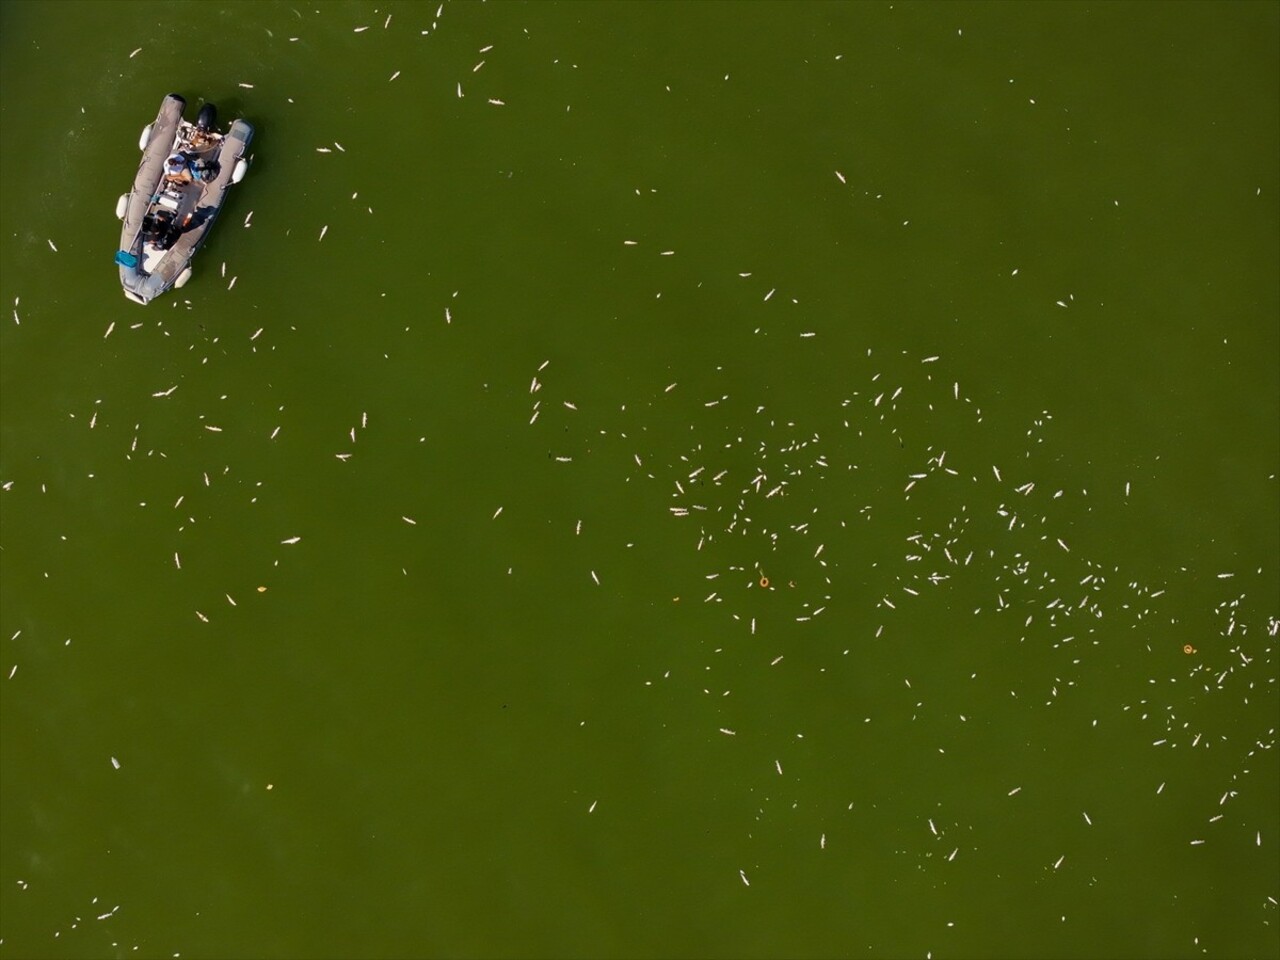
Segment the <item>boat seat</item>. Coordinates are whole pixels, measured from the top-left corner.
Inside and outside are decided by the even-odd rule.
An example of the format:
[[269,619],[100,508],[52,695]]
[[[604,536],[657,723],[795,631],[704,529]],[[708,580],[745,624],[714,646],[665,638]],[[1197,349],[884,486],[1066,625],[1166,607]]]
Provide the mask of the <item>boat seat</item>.
[[159,196],[158,201],[159,205],[176,212],[178,210],[179,206],[178,200],[166,194]]

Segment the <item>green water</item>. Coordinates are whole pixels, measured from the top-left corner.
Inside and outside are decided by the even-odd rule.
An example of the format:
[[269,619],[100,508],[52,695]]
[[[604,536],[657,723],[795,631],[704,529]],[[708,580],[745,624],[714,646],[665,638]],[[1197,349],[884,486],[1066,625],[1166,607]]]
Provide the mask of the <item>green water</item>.
[[[462,3],[0,3],[0,957],[1275,957],[1280,955],[1280,789],[1277,633],[1280,628],[1280,7],[1274,4]],[[253,160],[182,290],[141,308],[119,292],[112,207],[135,173],[137,136],[170,90],[254,123]]]

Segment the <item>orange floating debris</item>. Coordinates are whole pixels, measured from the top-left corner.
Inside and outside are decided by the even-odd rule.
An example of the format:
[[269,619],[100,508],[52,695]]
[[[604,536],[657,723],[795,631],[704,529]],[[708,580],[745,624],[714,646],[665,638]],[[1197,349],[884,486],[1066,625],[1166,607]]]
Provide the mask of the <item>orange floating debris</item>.
[[1188,643],[1183,646],[1183,652],[1188,655],[1193,654],[1197,651],[1192,645]]
[[768,588],[770,583],[770,582],[767,576],[761,576],[759,582],[760,588]]

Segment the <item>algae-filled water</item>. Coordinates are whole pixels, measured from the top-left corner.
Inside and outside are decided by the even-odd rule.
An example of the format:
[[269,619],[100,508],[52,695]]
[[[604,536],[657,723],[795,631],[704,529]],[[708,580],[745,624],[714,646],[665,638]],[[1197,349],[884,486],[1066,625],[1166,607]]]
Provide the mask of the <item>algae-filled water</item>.
[[[1280,620],[1280,7],[1274,4],[530,3],[5,3],[0,23],[0,957],[1275,957],[1280,954],[1279,640]],[[116,198],[133,180],[138,134],[170,91],[254,123],[253,159],[182,289],[144,308],[124,300],[114,266]]]

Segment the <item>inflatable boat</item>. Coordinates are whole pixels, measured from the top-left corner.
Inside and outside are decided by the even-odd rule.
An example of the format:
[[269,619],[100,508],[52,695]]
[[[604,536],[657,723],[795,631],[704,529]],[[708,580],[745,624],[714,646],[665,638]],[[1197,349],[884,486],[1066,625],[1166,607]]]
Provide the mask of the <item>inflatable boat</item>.
[[122,221],[120,247],[115,258],[125,296],[142,305],[174,287],[181,288],[192,275],[191,262],[225,201],[230,186],[241,181],[248,170],[247,148],[254,132],[250,123],[237,118],[225,134],[217,132],[216,106],[207,102],[200,110],[194,124],[183,119],[186,101],[176,93],[165,96],[156,120],[143,129],[139,142],[142,158],[130,193],[119,196],[115,215]]

